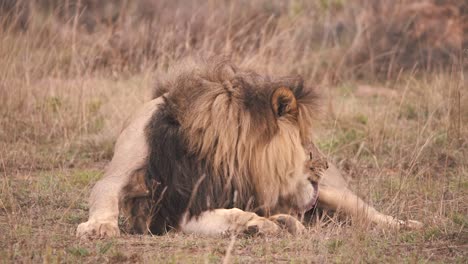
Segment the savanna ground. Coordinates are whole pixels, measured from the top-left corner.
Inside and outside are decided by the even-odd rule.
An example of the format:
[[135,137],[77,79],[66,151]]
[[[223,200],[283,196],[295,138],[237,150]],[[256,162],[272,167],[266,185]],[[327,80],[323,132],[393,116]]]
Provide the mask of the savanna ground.
[[[0,256],[2,262],[36,263],[41,262],[217,262],[226,261],[239,263],[260,262],[435,262],[466,263],[468,258],[468,85],[465,78],[468,55],[466,48],[466,4],[456,1],[415,1],[424,7],[409,5],[414,1],[399,1],[390,5],[383,1],[208,1],[204,2],[164,1],[65,1],[43,0],[27,1],[1,0],[0,13],[3,23],[0,34]],[[382,230],[369,224],[325,217],[310,225],[306,233],[297,237],[286,234],[275,237],[233,237],[207,238],[174,233],[159,237],[126,235],[115,239],[81,241],[75,238],[76,226],[87,219],[88,208],[87,199],[91,187],[102,175],[106,164],[112,156],[113,144],[127,117],[150,97],[154,77],[164,73],[176,60],[191,54],[207,56],[222,53],[229,54],[236,63],[269,74],[301,74],[309,85],[316,85],[323,95],[322,117],[314,132],[320,147],[347,177],[353,190],[383,212],[404,219],[416,219],[425,223],[423,230]]]

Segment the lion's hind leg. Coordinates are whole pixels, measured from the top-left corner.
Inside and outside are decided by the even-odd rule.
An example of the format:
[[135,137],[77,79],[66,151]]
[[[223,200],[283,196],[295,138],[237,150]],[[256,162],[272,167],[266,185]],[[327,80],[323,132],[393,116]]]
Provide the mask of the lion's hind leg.
[[395,228],[399,229],[404,228],[416,229],[422,227],[422,223],[414,220],[402,221],[404,220],[399,220],[389,215],[382,214],[345,187],[341,188],[323,185],[324,186],[320,186],[319,201],[319,206],[336,211],[340,211],[348,215],[361,219],[368,220],[380,226]]

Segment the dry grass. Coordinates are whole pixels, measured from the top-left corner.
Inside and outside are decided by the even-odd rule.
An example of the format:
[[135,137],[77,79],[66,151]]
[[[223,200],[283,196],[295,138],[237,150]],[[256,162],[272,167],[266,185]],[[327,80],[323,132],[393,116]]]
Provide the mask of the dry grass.
[[[466,71],[467,52],[463,61],[436,71],[404,71],[389,79],[378,75],[360,80],[342,58],[352,43],[354,29],[336,36],[337,20],[353,21],[351,10],[357,7],[338,1],[320,1],[312,4],[305,1],[205,2],[201,5],[185,6],[182,1],[169,2],[161,1],[156,9],[143,16],[131,16],[142,11],[134,6],[116,20],[95,22],[90,29],[84,12],[70,9],[53,14],[33,7],[28,28],[23,31],[7,23],[0,33],[0,259],[5,262],[221,262],[227,256],[234,262],[466,262],[468,251],[468,139],[468,103]],[[423,221],[427,227],[420,231],[384,231],[359,223],[351,224],[329,217],[311,225],[305,234],[296,238],[287,234],[272,238],[203,238],[178,234],[156,237],[124,236],[118,239],[88,242],[77,241],[74,236],[76,225],[87,218],[86,197],[112,155],[113,143],[126,118],[150,96],[153,76],[163,73],[176,60],[189,54],[210,55],[228,51],[237,63],[271,74],[300,73],[311,84],[320,86],[324,96],[323,121],[316,131],[318,144],[348,176],[354,190],[385,213]]]

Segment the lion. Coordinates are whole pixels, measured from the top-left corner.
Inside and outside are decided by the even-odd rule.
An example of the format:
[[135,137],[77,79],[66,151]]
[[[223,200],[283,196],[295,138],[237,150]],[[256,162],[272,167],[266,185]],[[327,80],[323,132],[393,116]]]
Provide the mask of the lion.
[[305,85],[301,76],[276,77],[258,75],[255,71],[241,69],[225,58],[213,58],[208,60],[192,59],[184,62],[169,72],[164,80],[158,82],[153,100],[141,107],[117,139],[114,155],[102,179],[97,182],[91,192],[89,217],[88,221],[80,224],[77,229],[77,237],[113,237],[121,235],[118,223],[119,212],[124,215],[130,233],[147,233],[160,235],[174,229],[186,233],[205,235],[217,235],[231,233],[262,234],[275,234],[284,229],[294,234],[302,232],[306,227],[295,217],[316,207],[337,210],[353,216],[360,216],[379,225],[399,228],[403,226],[414,228],[422,226],[418,221],[403,221],[381,213],[366,203],[349,190],[339,172],[314,145],[312,135],[314,121],[317,117],[319,96],[315,89]]

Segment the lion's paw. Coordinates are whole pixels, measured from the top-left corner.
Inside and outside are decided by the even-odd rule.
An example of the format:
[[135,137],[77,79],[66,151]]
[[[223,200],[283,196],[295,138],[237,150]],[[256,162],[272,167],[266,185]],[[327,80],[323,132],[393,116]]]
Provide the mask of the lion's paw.
[[78,224],[76,236],[79,238],[91,239],[92,238],[107,238],[116,237],[120,236],[120,231],[117,222],[99,222],[90,220],[79,225]]
[[294,235],[304,233],[305,229],[304,225],[298,220],[294,217],[290,215],[284,214],[280,214],[272,216],[269,219],[273,221],[279,225],[280,226],[284,228],[290,233]]
[[254,219],[247,222],[246,227],[244,231],[244,234],[251,235],[268,235],[275,234],[279,233],[280,229],[280,227],[274,222],[268,219],[261,217],[259,217]]

